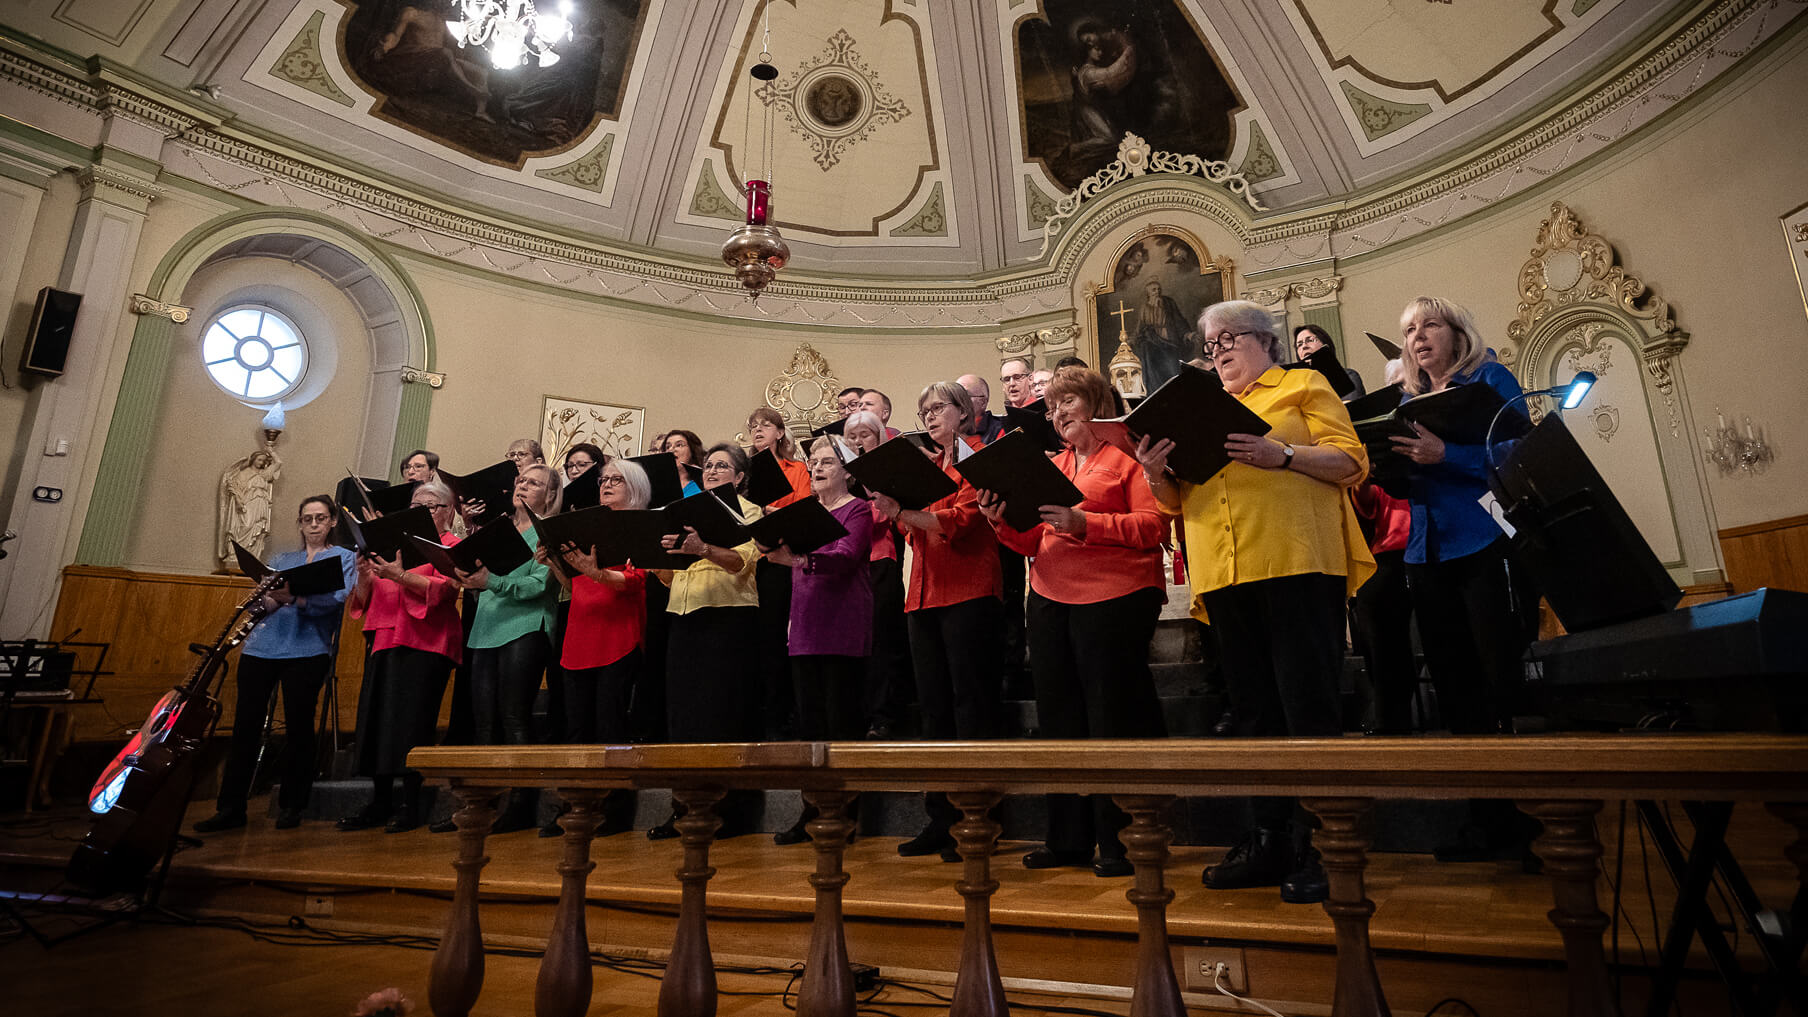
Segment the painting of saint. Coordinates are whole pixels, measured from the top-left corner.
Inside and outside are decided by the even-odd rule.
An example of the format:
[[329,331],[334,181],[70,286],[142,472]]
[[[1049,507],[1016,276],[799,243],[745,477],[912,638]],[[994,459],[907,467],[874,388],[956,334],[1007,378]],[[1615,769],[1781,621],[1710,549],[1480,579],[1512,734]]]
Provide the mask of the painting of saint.
[[1223,275],[1216,264],[1202,267],[1201,254],[1185,237],[1159,232],[1133,240],[1112,265],[1112,285],[1095,296],[1095,320],[1099,359],[1108,361],[1123,343],[1141,363],[1143,387],[1150,393],[1177,374],[1181,364],[1203,355],[1196,320],[1205,307],[1226,298]]
[[380,98],[372,113],[479,159],[518,168],[526,158],[567,149],[589,134],[601,119],[619,115],[622,92],[649,0],[585,0],[569,7],[570,35],[551,46],[557,60],[545,66],[531,56],[520,67],[494,68],[488,50],[472,43],[461,47],[446,25],[464,18],[458,0],[343,0],[354,8],[341,35],[345,64],[368,90]]
[[1124,133],[1136,133],[1157,149],[1221,160],[1229,152],[1233,115],[1243,106],[1188,17],[1174,0],[1043,0],[1043,15],[1019,23],[1017,51],[1026,159],[1041,161],[1056,180],[1070,189],[1114,160]]

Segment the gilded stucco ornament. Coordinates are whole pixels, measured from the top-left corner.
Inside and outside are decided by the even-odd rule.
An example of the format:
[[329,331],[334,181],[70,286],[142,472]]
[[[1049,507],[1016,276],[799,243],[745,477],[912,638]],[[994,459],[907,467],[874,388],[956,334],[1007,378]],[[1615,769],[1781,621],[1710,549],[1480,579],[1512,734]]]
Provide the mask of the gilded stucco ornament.
[[1553,202],[1549,217],[1542,222],[1529,256],[1520,271],[1518,317],[1507,327],[1507,339],[1497,351],[1502,363],[1511,366],[1518,362],[1523,347],[1541,321],[1560,309],[1580,303],[1611,304],[1630,317],[1647,325],[1653,337],[1679,333],[1668,304],[1637,278],[1618,266],[1613,248],[1602,236],[1588,232],[1571,209],[1561,202]]
[[1249,180],[1224,160],[1206,160],[1197,156],[1153,150],[1147,142],[1133,133],[1126,133],[1120,144],[1117,159],[1080,183],[1072,192],[1058,200],[1054,212],[1043,222],[1043,241],[1036,257],[1044,257],[1067,220],[1074,216],[1084,202],[1117,183],[1139,177],[1148,172],[1161,172],[1199,176],[1221,185],[1242,198],[1254,212],[1267,210],[1253,194]]
[[161,316],[179,324],[189,320],[193,309],[187,306],[155,300],[143,294],[133,294],[129,300],[129,312],[136,314]]
[[800,343],[785,370],[769,382],[765,395],[767,405],[778,411],[790,430],[799,434],[806,434],[813,429],[836,419],[835,395],[841,386],[826,358],[808,343]]

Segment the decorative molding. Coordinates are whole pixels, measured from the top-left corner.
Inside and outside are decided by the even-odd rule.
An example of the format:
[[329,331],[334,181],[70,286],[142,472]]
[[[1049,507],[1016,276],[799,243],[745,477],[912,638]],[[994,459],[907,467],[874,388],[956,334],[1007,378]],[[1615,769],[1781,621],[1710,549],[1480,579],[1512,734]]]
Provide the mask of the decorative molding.
[[743,221],[743,210],[741,205],[724,192],[717,181],[713,162],[705,160],[699,173],[689,210],[693,214],[735,222]]
[[587,154],[576,160],[554,167],[549,167],[535,170],[535,176],[600,194],[604,189],[611,154],[615,137],[614,133],[605,133],[598,144]]
[[1270,310],[1282,310],[1288,298],[1294,290],[1295,284],[1290,282],[1271,287],[1253,290],[1245,295],[1246,299],[1261,305]]
[[798,344],[786,369],[768,383],[765,395],[766,404],[779,412],[790,430],[806,433],[837,418],[835,395],[842,386],[825,357],[807,342]]
[[1274,151],[1261,127],[1260,123],[1252,119],[1249,124],[1250,140],[1245,156],[1238,170],[1250,184],[1258,184],[1285,175],[1286,171]]
[[1613,247],[1601,236],[1587,232],[1573,212],[1561,202],[1552,203],[1549,216],[1541,223],[1530,255],[1519,272],[1519,305],[1516,319],[1507,326],[1507,338],[1498,351],[1501,362],[1509,367],[1517,362],[1522,348],[1542,321],[1559,308],[1581,303],[1608,303],[1636,321],[1649,323],[1649,338],[1681,335],[1667,304],[1636,277],[1628,275],[1617,263]]
[[[752,93],[766,106],[777,108],[792,131],[807,140],[814,152],[813,160],[825,173],[837,165],[844,150],[868,138],[879,127],[909,117],[911,110],[885,90],[875,74],[855,50],[855,39],[844,29],[839,29],[826,40],[826,51],[811,59],[782,84],[768,81]],[[825,118],[817,107],[821,100],[813,91],[837,85],[845,93],[837,98],[842,105]]]
[[891,236],[932,237],[944,237],[948,235],[948,222],[943,203],[943,186],[939,181],[934,184],[930,195],[915,216],[902,225],[891,231]]
[[101,189],[116,191],[147,202],[153,201],[166,193],[166,189],[142,178],[103,164],[87,165],[78,171],[77,180],[84,198],[91,198]]
[[442,372],[432,372],[405,365],[400,369],[399,378],[405,385],[423,383],[428,387],[436,390],[442,388],[446,384],[447,375]]
[[1076,346],[1081,330],[1077,323],[1069,323],[1015,334],[995,340],[994,344],[1000,355],[1000,362],[1027,356],[1034,358],[1036,350],[1073,350]]
[[325,15],[324,11],[316,10],[294,37],[288,48],[269,69],[270,74],[349,109],[355,105],[354,100],[340,88],[327,72],[319,44],[319,35]]
[[1205,160],[1195,156],[1153,150],[1149,144],[1135,134],[1127,132],[1120,143],[1117,159],[1079,184],[1074,190],[1056,203],[1056,211],[1043,224],[1043,241],[1037,255],[1038,260],[1047,254],[1050,244],[1060,232],[1064,222],[1076,214],[1083,203],[1116,183],[1140,177],[1149,172],[1197,175],[1238,195],[1256,212],[1266,210],[1250,189],[1250,182],[1223,160]]
[[1376,96],[1357,88],[1346,81],[1339,81],[1340,88],[1368,140],[1372,142],[1430,114],[1432,109],[1431,105],[1402,103]]
[[128,309],[133,314],[162,316],[176,323],[184,323],[188,321],[193,311],[192,307],[154,300],[143,294],[133,294],[129,299]]
[[1033,176],[1025,174],[1023,178],[1024,186],[1027,225],[1031,230],[1040,229],[1056,212],[1058,199],[1047,194],[1035,181]]
[[1312,301],[1316,303],[1332,302],[1343,284],[1343,277],[1336,275],[1317,277],[1293,283],[1293,291],[1304,301]]

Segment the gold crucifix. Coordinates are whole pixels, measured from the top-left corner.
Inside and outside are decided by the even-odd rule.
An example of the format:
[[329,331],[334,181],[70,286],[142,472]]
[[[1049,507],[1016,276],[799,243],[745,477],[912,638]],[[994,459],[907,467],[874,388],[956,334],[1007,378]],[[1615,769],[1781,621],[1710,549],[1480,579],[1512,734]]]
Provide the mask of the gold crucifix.
[[1127,341],[1128,335],[1125,320],[1125,316],[1135,312],[1126,306],[1125,302],[1120,300],[1118,305],[1119,309],[1117,311],[1109,312],[1109,316],[1118,317],[1120,324],[1120,341]]

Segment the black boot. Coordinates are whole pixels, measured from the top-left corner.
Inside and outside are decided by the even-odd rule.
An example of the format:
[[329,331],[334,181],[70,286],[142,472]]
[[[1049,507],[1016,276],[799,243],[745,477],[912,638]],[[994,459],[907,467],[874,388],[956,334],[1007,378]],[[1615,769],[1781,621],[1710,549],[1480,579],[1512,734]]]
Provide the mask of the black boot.
[[898,845],[897,852],[902,857],[915,857],[939,853],[945,853],[954,849],[954,841],[946,829],[935,822],[925,827],[914,837]]
[[1219,864],[1206,868],[1202,874],[1202,883],[1210,889],[1236,889],[1280,885],[1293,870],[1295,856],[1290,832],[1282,829],[1256,828],[1230,850]]

